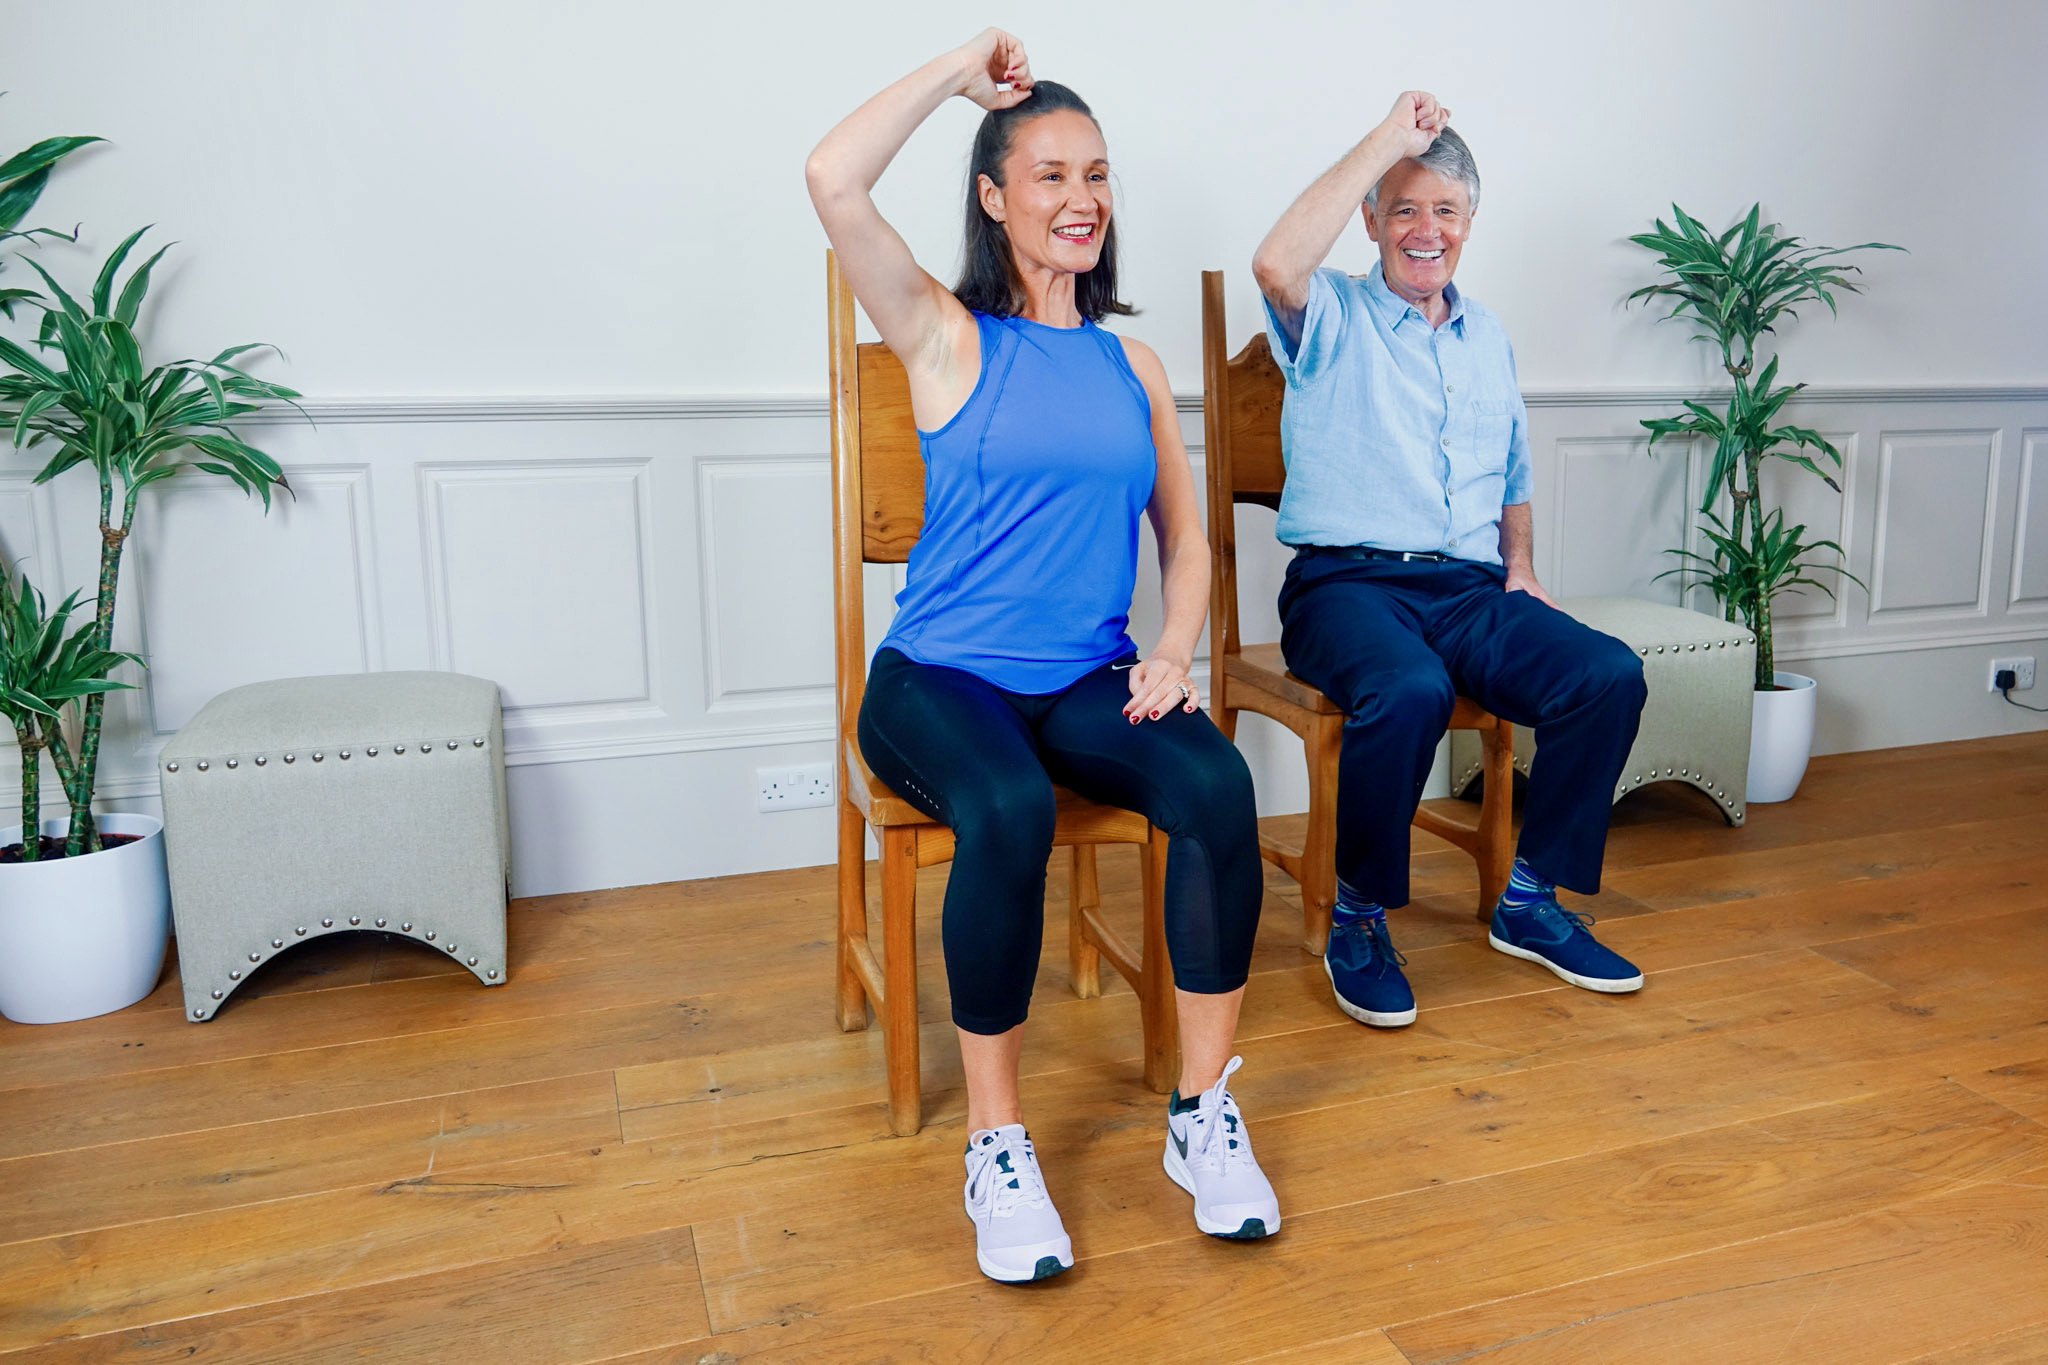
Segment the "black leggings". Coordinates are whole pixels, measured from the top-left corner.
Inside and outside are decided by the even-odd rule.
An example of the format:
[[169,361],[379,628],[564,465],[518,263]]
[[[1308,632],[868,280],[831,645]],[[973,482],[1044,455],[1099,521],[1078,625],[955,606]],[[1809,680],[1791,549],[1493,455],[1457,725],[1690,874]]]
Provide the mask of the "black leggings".
[[1242,756],[1203,712],[1170,711],[1134,726],[1121,711],[1130,698],[1127,659],[1098,668],[1060,692],[1040,696],[1007,692],[966,671],[918,663],[887,647],[874,658],[858,727],[861,750],[878,778],[956,833],[956,853],[944,903],[943,944],[956,1025],[970,1033],[999,1034],[1025,1021],[1042,945],[1045,881],[1055,821],[1054,781],[1094,800],[1142,813],[1170,836],[1165,892],[1166,931],[1176,986],[1194,993],[1226,993],[1245,985],[1263,892],[1251,777]]

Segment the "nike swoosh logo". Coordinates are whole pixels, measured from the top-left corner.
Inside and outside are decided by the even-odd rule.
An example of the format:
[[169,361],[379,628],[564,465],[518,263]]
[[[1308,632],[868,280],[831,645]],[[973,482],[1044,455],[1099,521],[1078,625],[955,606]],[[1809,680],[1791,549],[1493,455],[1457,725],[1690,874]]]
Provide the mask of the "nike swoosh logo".
[[1174,1131],[1169,1127],[1169,1138],[1180,1156],[1185,1160],[1188,1150],[1187,1140]]
[[1122,665],[1110,664],[1111,671],[1126,671],[1137,666],[1135,662]]

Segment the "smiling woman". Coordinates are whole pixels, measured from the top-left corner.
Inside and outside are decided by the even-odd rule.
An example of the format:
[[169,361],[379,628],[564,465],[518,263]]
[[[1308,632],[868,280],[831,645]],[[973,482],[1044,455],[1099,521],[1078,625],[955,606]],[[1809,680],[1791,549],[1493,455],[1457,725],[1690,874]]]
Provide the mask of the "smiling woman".
[[[1172,391],[1151,348],[1100,330],[1100,318],[1133,311],[1117,298],[1115,232],[1107,144],[1086,103],[1066,87],[1034,80],[1020,41],[994,29],[893,84],[832,129],[808,160],[808,187],[848,283],[907,374],[926,472],[925,522],[889,634],[875,655],[858,722],[860,750],[876,775],[957,836],[943,919],[944,954],[968,1092],[967,1205],[981,1271],[1000,1282],[1040,1280],[1071,1267],[1074,1253],[1023,1124],[1018,1079],[1023,1027],[1041,950],[1045,873],[1055,826],[1055,781],[1095,801],[1139,812],[1170,837],[1164,912],[1182,1048],[1181,1083],[1167,1114],[1163,1167],[1193,1197],[1196,1226],[1215,1236],[1258,1239],[1278,1230],[1281,1215],[1225,1082],[1263,891],[1250,775],[1243,759],[1202,710],[1189,670],[1206,611],[1209,555]],[[988,110],[975,141],[967,187],[965,273],[951,292],[923,270],[869,197],[873,185],[919,123],[956,93]],[[1144,659],[1128,636],[1141,514],[1150,518],[1161,558],[1164,629]]]
[[[1116,298],[1117,241],[1106,143],[1088,105],[1070,88],[1048,81],[1034,84],[1027,104],[992,112],[982,122],[970,154],[965,221],[965,266],[953,294],[970,310],[1019,315],[1029,307],[1016,257],[1022,254],[1038,266],[1074,275],[1075,310],[1089,321],[1136,311]],[[1007,169],[1014,160],[1024,173],[1012,180]]]

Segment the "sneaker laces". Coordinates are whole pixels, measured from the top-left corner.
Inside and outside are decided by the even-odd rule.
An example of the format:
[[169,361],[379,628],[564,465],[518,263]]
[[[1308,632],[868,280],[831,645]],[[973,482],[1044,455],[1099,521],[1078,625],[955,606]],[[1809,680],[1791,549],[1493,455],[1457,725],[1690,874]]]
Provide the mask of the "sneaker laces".
[[1249,1142],[1237,1103],[1226,1088],[1227,1080],[1243,1066],[1241,1056],[1233,1056],[1216,1082],[1201,1094],[1197,1107],[1192,1113],[1186,1158],[1188,1165],[1220,1170],[1253,1160]]
[[1333,925],[1332,936],[1340,937],[1364,938],[1365,959],[1360,967],[1360,971],[1371,971],[1382,974],[1389,969],[1406,966],[1406,959],[1392,944],[1383,915],[1360,919],[1340,920]]
[[967,1158],[968,1174],[963,1194],[967,1202],[981,1212],[997,1218],[1008,1218],[1023,1210],[1049,1205],[1050,1199],[1028,1134],[1011,1141],[971,1142]]
[[1591,925],[1596,922],[1596,916],[1566,908],[1552,898],[1530,904],[1528,911],[1535,920],[1546,927],[1556,924],[1564,941],[1580,934],[1590,935]]

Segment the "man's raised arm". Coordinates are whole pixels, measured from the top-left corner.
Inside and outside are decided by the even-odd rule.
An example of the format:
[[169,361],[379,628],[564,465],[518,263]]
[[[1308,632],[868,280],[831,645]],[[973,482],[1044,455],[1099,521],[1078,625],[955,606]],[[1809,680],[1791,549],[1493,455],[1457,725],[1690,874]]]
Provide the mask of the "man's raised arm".
[[1387,117],[1294,202],[1263,241],[1253,259],[1253,275],[1287,330],[1289,344],[1298,343],[1312,277],[1373,185],[1398,162],[1426,151],[1449,121],[1450,114],[1427,92],[1408,91],[1397,99]]

